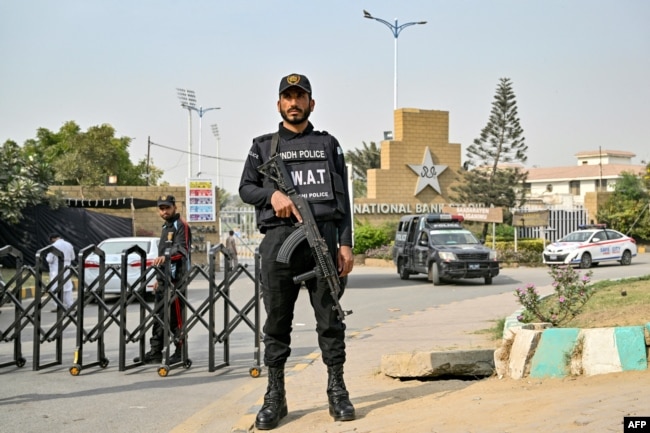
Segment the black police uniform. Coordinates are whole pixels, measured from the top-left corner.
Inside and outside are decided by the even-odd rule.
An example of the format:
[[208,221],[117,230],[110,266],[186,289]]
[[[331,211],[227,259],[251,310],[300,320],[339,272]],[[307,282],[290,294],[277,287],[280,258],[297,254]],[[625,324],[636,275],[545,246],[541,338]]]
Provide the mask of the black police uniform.
[[[264,362],[267,367],[283,367],[291,352],[290,345],[295,303],[301,286],[293,282],[293,277],[314,269],[315,262],[308,244],[305,240],[295,249],[289,264],[278,263],[276,258],[281,245],[296,228],[294,218],[276,218],[271,203],[271,196],[279,188],[258,172],[256,168],[270,159],[272,134],[267,134],[254,139],[246,161],[239,188],[239,193],[243,201],[256,206],[257,227],[265,236],[260,245],[262,295],[267,316],[263,331],[265,347]],[[315,131],[311,122],[301,134],[286,129],[280,122],[278,151],[291,175],[296,190],[308,200],[321,233],[336,264],[338,245],[352,246],[352,225],[347,183],[347,171],[342,150],[337,140],[326,132]],[[316,317],[318,338],[324,363],[329,366],[343,364],[345,360],[344,324],[333,308],[334,302],[326,281],[318,278],[305,281]]]
[[[170,247],[171,281],[178,291],[183,289],[177,286],[189,269],[191,260],[190,254],[191,238],[191,229],[178,213],[163,224],[160,240],[158,246],[158,256],[164,256],[166,249]],[[177,337],[182,326],[182,312],[183,304],[177,297],[172,300],[170,307],[170,319],[169,323],[171,332]],[[159,321],[154,320],[150,342],[152,352],[162,351],[164,344],[164,330]],[[163,304],[166,290],[164,277],[157,276],[159,289],[155,294],[155,301],[157,306]],[[182,341],[176,343],[176,352],[179,353],[182,343]]]

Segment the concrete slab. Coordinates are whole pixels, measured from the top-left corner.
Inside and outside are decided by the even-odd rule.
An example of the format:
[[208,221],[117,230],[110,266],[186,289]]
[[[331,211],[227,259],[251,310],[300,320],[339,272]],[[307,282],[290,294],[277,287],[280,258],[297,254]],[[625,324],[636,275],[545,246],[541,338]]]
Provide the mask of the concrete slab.
[[477,349],[471,350],[396,353],[381,355],[381,370],[383,374],[396,378],[427,378],[445,376],[457,376],[480,377],[491,376],[494,372],[494,349]]

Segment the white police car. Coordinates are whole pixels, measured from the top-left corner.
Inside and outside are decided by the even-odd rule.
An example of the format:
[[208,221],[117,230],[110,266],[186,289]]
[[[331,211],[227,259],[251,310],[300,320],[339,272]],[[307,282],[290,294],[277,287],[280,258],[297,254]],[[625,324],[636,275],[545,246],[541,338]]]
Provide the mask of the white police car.
[[618,261],[622,265],[630,265],[633,257],[637,256],[637,247],[634,239],[614,230],[607,229],[605,224],[593,224],[591,225],[579,226],[579,230],[571,233],[563,238],[547,246],[543,252],[543,262],[548,265],[561,265],[566,264],[577,265],[584,270],[603,262]]

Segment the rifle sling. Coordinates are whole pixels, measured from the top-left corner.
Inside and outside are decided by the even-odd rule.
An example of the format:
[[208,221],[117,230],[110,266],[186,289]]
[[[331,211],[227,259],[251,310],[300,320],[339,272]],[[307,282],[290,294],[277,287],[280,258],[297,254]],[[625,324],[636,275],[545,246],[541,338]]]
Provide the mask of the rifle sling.
[[271,144],[271,151],[270,156],[273,157],[277,153],[279,141],[279,133],[275,132],[272,137]]

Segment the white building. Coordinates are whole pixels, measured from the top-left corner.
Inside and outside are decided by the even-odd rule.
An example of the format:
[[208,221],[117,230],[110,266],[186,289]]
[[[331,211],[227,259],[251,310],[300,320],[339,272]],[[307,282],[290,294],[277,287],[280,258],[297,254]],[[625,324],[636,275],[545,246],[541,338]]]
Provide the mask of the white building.
[[528,177],[524,187],[527,193],[527,199],[531,205],[536,202],[540,204],[566,206],[584,205],[585,194],[591,192],[612,192],[617,181],[623,172],[631,173],[638,175],[645,172],[645,164],[632,164],[632,158],[636,156],[633,152],[611,150],[582,151],[576,154],[577,166],[540,168],[527,168]]

